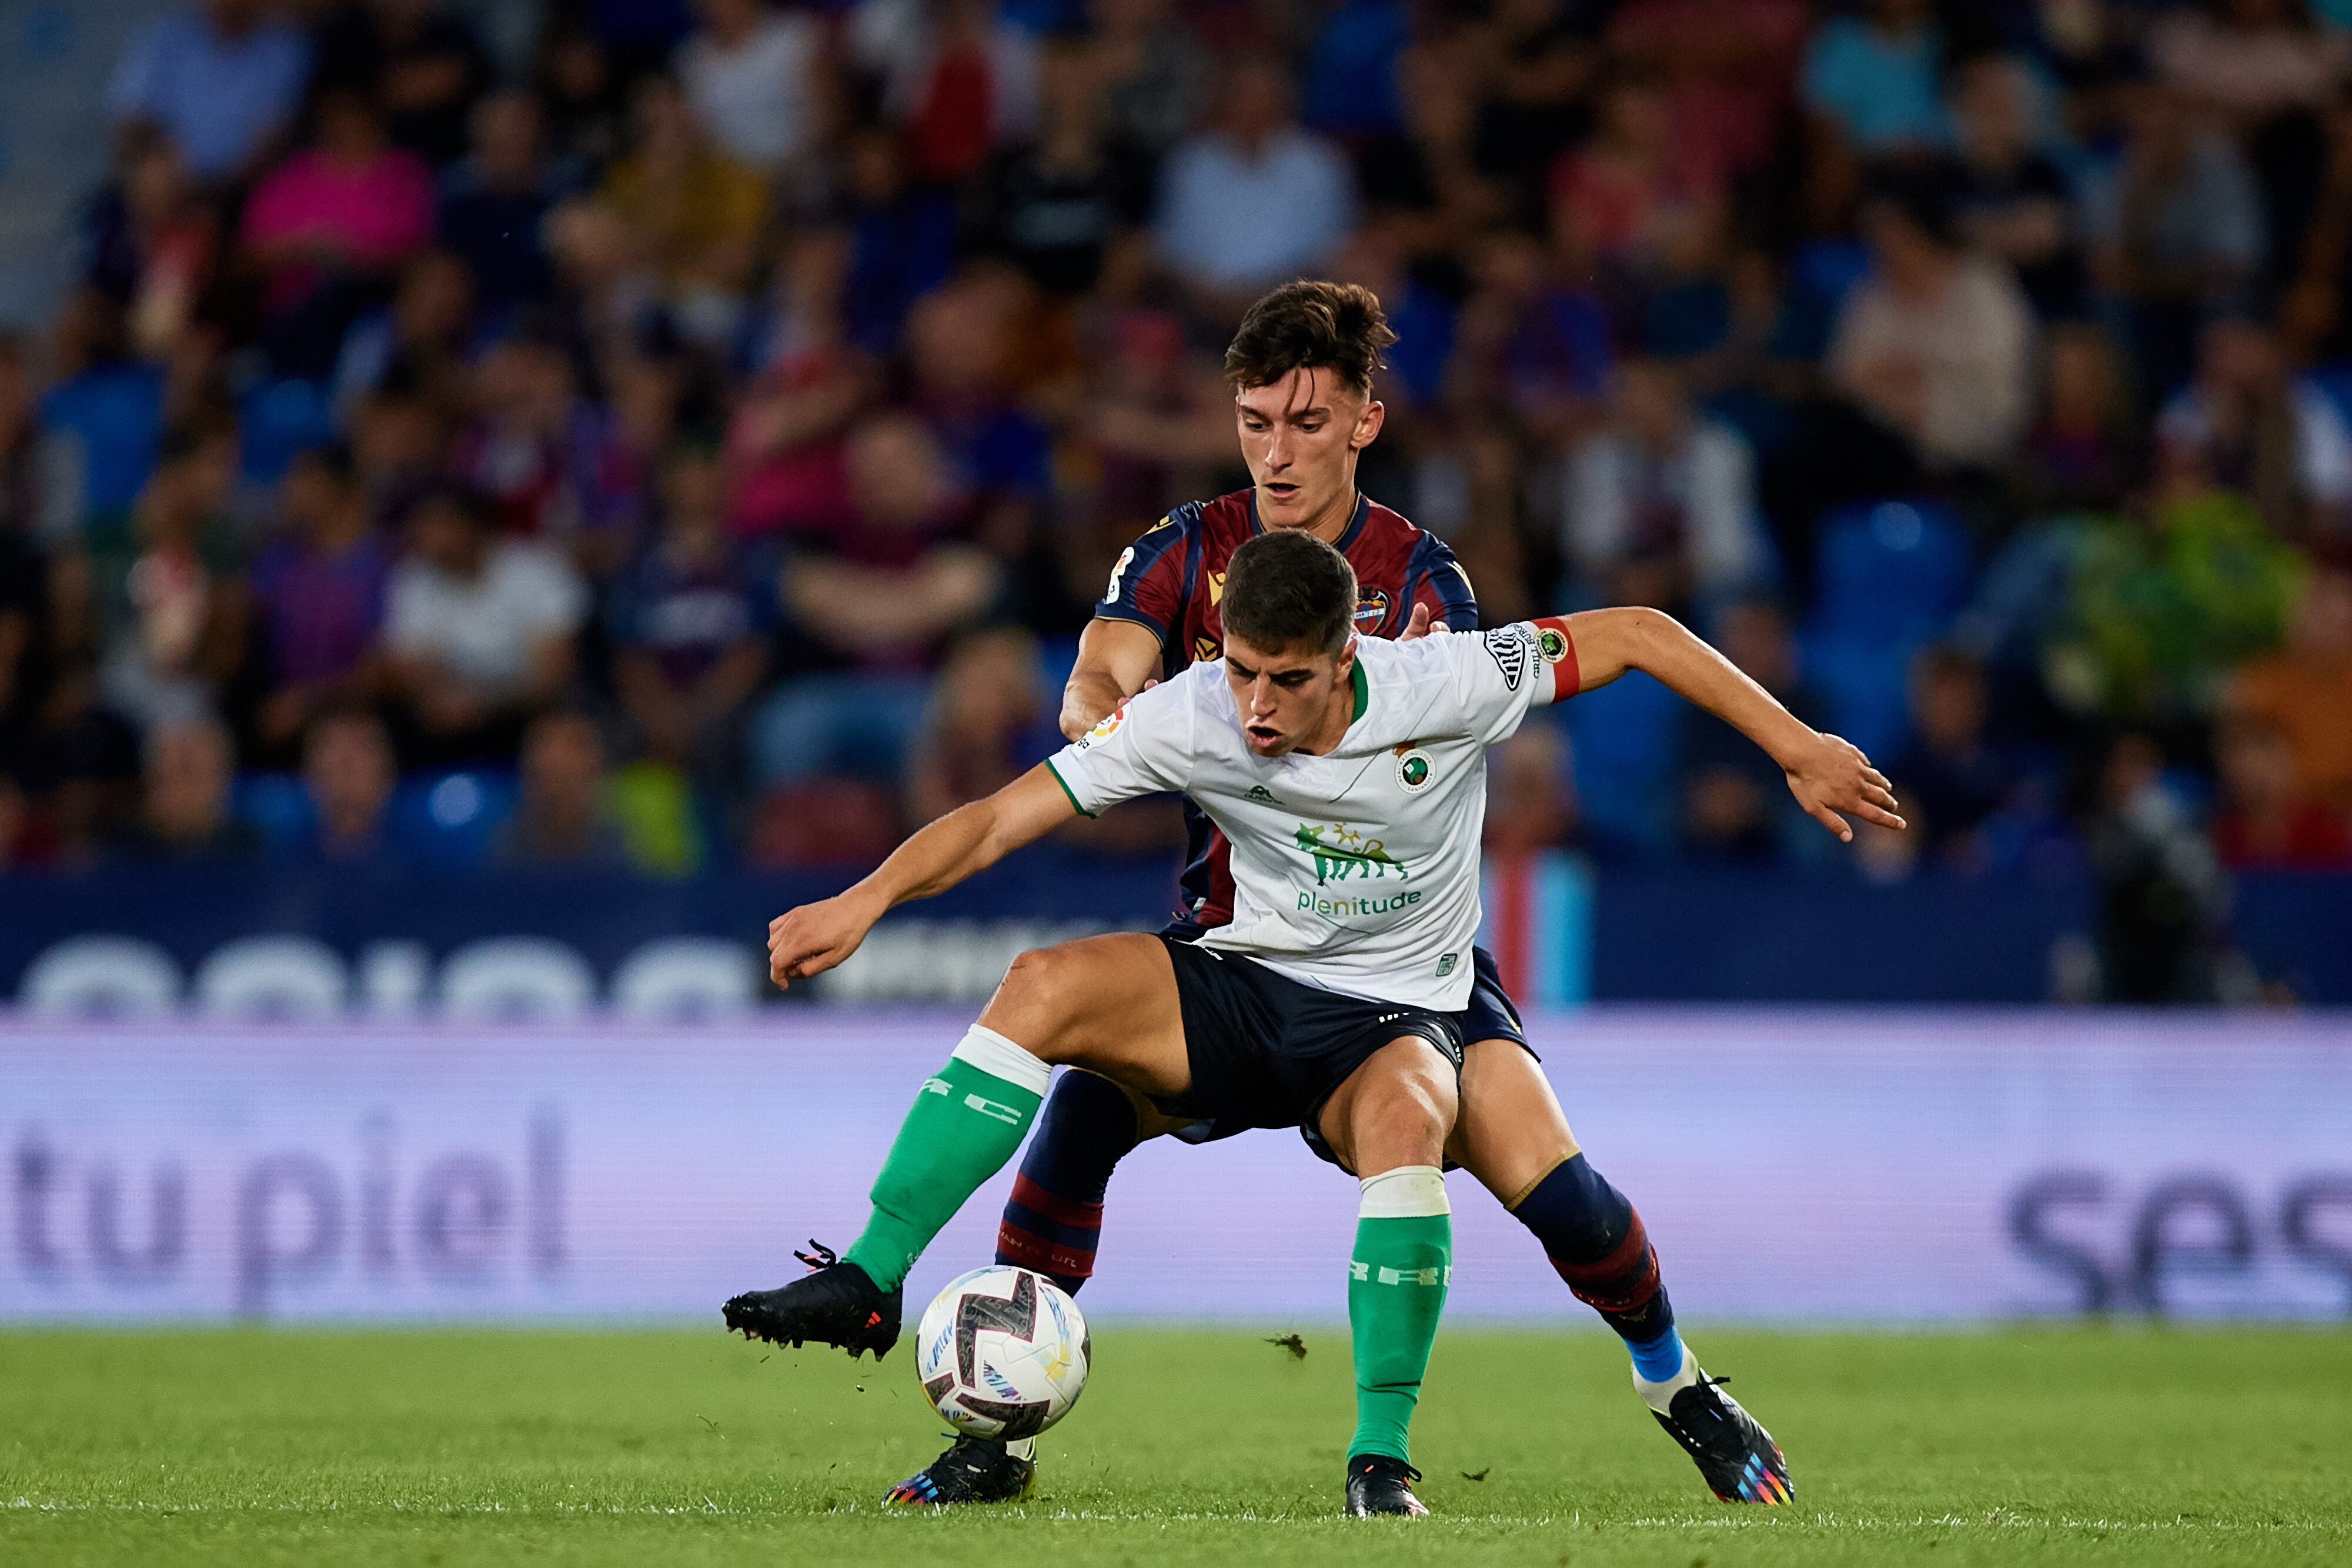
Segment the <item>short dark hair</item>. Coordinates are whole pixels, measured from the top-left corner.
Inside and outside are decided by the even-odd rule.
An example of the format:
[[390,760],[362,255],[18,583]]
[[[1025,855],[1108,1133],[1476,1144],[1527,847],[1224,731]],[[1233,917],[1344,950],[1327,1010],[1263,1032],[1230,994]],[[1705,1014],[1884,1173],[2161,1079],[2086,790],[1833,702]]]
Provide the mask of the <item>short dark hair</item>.
[[1352,628],[1358,591],[1356,575],[1344,555],[1317,536],[1299,528],[1266,532],[1244,543],[1231,557],[1222,604],[1222,623],[1225,633],[1268,651],[1307,646],[1320,653],[1337,655],[1345,646]]
[[1381,350],[1396,340],[1374,292],[1360,285],[1302,279],[1286,283],[1262,297],[1249,308],[1224,355],[1224,371],[1237,389],[1270,385],[1297,370],[1328,369],[1362,395],[1370,395],[1374,372],[1386,365]]

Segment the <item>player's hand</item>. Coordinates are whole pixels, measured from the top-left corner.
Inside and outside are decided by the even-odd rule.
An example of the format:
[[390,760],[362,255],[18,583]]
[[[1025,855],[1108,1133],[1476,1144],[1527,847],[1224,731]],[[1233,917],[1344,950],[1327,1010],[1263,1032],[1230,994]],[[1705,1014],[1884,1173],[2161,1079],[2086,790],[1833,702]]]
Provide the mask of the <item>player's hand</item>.
[[1811,743],[1795,760],[1783,762],[1788,785],[1801,807],[1844,841],[1852,842],[1853,830],[1844,818],[1849,815],[1899,831],[1908,825],[1895,811],[1897,802],[1886,778],[1874,768],[1862,750],[1837,736],[1816,733]]
[[1445,622],[1434,619],[1433,612],[1426,603],[1415,604],[1411,613],[1407,626],[1398,634],[1397,642],[1407,642],[1424,637],[1433,631],[1441,632],[1450,630]]
[[877,917],[852,892],[795,908],[772,921],[769,930],[770,976],[778,988],[787,988],[791,979],[810,977],[836,967],[856,950]]

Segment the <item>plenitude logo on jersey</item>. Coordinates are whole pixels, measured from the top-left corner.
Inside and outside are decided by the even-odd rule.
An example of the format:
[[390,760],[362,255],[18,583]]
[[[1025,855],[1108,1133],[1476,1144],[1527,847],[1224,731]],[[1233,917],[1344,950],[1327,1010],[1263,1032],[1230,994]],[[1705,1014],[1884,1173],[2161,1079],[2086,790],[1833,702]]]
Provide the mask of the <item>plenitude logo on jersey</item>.
[[[1315,870],[1318,890],[1334,882],[1355,880],[1386,880],[1392,873],[1400,883],[1410,879],[1409,870],[1387,852],[1380,840],[1367,840],[1346,823],[1311,824],[1301,822],[1296,830],[1295,846],[1308,855]],[[1302,886],[1297,891],[1297,909],[1330,917],[1401,913],[1421,902],[1420,891],[1399,888],[1386,894],[1331,897]]]

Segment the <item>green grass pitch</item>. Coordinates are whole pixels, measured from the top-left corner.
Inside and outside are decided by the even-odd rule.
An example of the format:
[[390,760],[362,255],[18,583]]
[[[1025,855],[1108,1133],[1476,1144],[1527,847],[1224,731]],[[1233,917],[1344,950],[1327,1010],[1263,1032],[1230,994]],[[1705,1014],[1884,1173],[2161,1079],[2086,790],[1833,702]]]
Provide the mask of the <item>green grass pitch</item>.
[[945,1516],[882,1511],[880,1491],[935,1452],[936,1434],[901,1346],[887,1364],[751,1345],[719,1333],[242,1332],[0,1333],[0,1563],[667,1564],[2347,1564],[2352,1551],[2352,1332],[2052,1330],[1966,1335],[1699,1333],[1693,1339],[1787,1447],[1799,1490],[1793,1508],[1740,1510],[1715,1503],[1631,1393],[1622,1351],[1605,1336],[1450,1330],[1442,1335],[1414,1437],[1433,1520],[1347,1521],[1335,1517],[1350,1401],[1345,1333],[1307,1331],[1303,1362],[1254,1334],[1112,1326],[1097,1334],[1095,1384],[1071,1418],[1044,1438],[1040,1486],[1024,1505]]

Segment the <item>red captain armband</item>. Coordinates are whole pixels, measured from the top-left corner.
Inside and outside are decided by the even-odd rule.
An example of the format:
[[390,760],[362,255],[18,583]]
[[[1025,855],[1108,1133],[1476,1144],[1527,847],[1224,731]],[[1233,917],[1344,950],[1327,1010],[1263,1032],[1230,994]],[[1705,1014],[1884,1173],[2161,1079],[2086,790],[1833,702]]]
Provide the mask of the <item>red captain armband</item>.
[[1553,668],[1554,702],[1564,702],[1580,691],[1580,674],[1573,640],[1569,632],[1566,616],[1549,616],[1532,620],[1529,623],[1535,631],[1537,652],[1544,663]]

